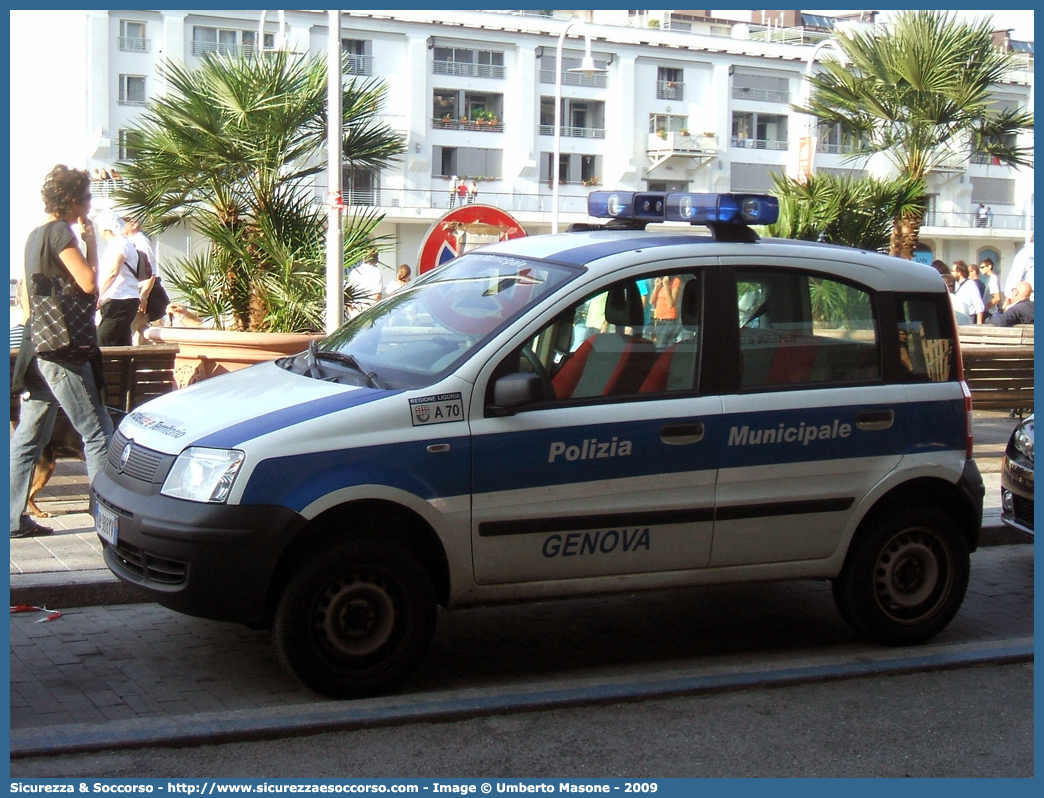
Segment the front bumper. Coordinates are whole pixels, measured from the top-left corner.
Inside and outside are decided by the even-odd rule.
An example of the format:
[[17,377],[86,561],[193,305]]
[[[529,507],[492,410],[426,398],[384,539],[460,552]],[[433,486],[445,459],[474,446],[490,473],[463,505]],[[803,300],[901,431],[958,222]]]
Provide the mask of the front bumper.
[[1005,524],[1030,534],[1034,534],[1034,472],[1033,467],[1006,454],[1002,461],[1001,476],[1001,519]]
[[285,507],[268,505],[232,506],[191,502],[159,495],[160,484],[140,481],[116,472],[110,463],[95,480],[90,491],[97,502],[118,516],[118,535],[115,547],[103,541],[105,563],[120,580],[142,587],[151,600],[182,613],[200,617],[258,625],[267,622],[268,596],[274,571],[283,552],[305,522],[299,514]]

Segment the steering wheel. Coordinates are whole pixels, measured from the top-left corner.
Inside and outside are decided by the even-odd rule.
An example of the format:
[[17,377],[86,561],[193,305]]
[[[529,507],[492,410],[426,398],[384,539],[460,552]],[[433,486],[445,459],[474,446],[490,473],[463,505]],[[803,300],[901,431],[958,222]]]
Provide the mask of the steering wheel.
[[556,398],[556,393],[553,386],[549,372],[543,363],[528,345],[521,348],[521,355],[528,363],[533,373],[540,378],[544,394],[544,398],[550,400]]

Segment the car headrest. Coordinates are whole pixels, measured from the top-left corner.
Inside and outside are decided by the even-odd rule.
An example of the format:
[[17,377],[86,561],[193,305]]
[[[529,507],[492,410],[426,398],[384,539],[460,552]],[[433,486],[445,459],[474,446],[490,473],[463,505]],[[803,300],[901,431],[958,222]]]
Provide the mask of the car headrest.
[[685,284],[681,298],[680,317],[682,326],[686,328],[698,328],[701,320],[700,305],[700,288],[698,279],[692,279]]
[[614,325],[638,327],[644,325],[644,309],[637,283],[632,281],[628,283],[616,284],[609,289],[605,310],[605,317],[607,322]]

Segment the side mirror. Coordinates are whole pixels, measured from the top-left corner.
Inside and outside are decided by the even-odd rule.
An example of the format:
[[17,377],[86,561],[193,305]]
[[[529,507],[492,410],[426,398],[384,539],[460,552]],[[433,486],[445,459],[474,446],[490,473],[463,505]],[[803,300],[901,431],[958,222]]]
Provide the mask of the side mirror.
[[545,400],[543,384],[539,375],[526,372],[519,372],[506,375],[498,379],[494,385],[493,398],[493,405],[487,408],[488,414],[494,416],[509,416],[514,414],[517,409]]

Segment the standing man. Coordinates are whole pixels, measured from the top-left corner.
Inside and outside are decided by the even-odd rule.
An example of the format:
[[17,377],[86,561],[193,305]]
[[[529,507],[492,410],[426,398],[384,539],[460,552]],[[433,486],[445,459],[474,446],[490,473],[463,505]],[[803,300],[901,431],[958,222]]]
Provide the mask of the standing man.
[[1003,296],[1000,287],[999,279],[994,272],[994,261],[986,256],[979,265],[979,273],[985,284],[986,288],[983,299],[986,310],[983,317],[987,317],[1002,310]]
[[1005,280],[1004,293],[1006,298],[1012,297],[1019,282],[1027,282],[1031,287],[1031,292],[1034,284],[1033,274],[1034,260],[1034,235],[1031,234],[1029,241],[1015,256],[1012,262],[1012,266]]
[[956,281],[955,298],[955,306],[959,312],[965,313],[975,325],[983,322],[984,305],[977,286],[974,282],[969,279],[969,272],[968,265],[962,260],[958,260],[953,263],[952,273]]
[[458,184],[458,178],[454,175],[451,179],[449,194],[449,209],[454,209],[456,200]]
[[986,227],[987,219],[985,206],[981,203],[979,203],[976,213],[977,222],[977,226],[981,228]]
[[348,318],[353,318],[379,301],[383,294],[383,279],[378,264],[378,252],[376,248],[371,248],[360,262],[354,265],[348,272],[345,279],[346,289],[345,305],[347,312]]

